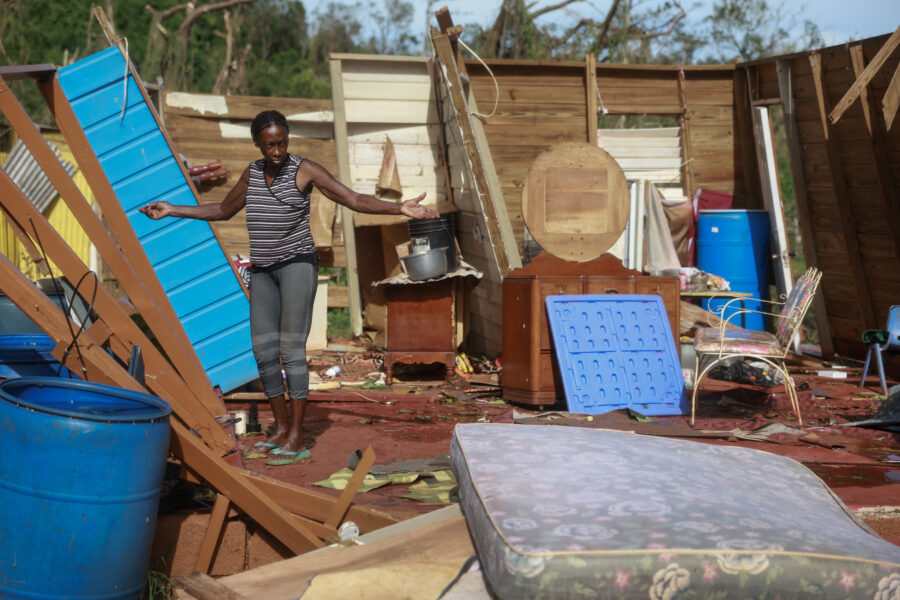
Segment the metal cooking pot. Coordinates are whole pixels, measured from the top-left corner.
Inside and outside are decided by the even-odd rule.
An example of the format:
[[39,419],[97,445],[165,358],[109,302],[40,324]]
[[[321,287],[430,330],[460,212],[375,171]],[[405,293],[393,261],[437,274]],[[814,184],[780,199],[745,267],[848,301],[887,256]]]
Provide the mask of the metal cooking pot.
[[410,280],[415,281],[421,281],[441,276],[447,272],[447,263],[446,248],[433,248],[428,251],[405,256],[400,259],[403,263]]

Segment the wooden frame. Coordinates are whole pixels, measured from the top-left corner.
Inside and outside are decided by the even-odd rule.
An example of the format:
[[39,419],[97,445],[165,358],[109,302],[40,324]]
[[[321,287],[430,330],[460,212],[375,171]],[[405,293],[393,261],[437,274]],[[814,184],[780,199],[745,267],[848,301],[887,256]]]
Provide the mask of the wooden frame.
[[[233,505],[244,512],[297,554],[323,545],[322,538],[336,535],[336,525],[345,515],[355,520],[365,532],[397,521],[389,515],[350,505],[356,488],[350,487],[339,500],[287,484],[248,476],[247,471],[233,470],[226,457],[236,458],[234,439],[222,429],[213,415],[224,411],[224,404],[214,394],[208,379],[191,370],[195,357],[179,338],[171,321],[156,304],[156,298],[143,282],[145,274],[123,254],[61,166],[0,75],[0,107],[100,250],[105,260],[114,267],[129,295],[182,371],[174,369],[133,323],[120,302],[100,288],[93,307],[100,319],[79,336],[85,371],[91,381],[146,392],[103,347],[107,345],[118,356],[127,362],[133,344],[141,345],[147,362],[150,390],[172,403],[176,418],[172,419],[171,451],[183,461],[187,470],[219,491],[221,500],[197,564],[210,562],[220,532],[216,526],[224,522],[223,514]],[[70,280],[76,281],[90,271],[46,221],[31,205],[12,180],[0,172],[0,207],[24,241],[36,240]],[[0,289],[29,317],[57,343],[56,356],[77,372],[75,355],[61,356],[61,351],[73,342],[65,314],[19,272],[5,257],[0,262]],[[86,139],[50,70],[25,68],[16,69],[17,76],[38,73],[45,78],[38,83],[59,126],[79,161],[93,189],[105,195],[106,204],[115,204],[116,199]],[[123,239],[122,227],[110,220],[111,228],[119,240]],[[375,460],[371,450],[366,464]]]
[[462,79],[466,74],[458,70],[458,58],[451,45],[451,37],[432,28],[431,37],[437,58],[440,62],[445,85],[450,97],[474,181],[478,199],[494,254],[495,263],[501,277],[505,276],[509,271],[521,267],[521,260],[496,177],[496,172],[481,122],[471,118],[470,113],[476,111],[474,96],[470,87],[468,97],[464,97]]
[[[362,300],[357,263],[355,230],[353,216],[353,211],[341,205],[340,212],[346,259],[348,299],[351,330],[352,336],[360,336],[362,332]],[[338,170],[338,179],[347,186],[351,187],[347,134],[347,122],[342,88],[334,82],[340,82],[340,63],[332,59],[330,63],[330,68],[334,117],[334,135],[336,150]]]

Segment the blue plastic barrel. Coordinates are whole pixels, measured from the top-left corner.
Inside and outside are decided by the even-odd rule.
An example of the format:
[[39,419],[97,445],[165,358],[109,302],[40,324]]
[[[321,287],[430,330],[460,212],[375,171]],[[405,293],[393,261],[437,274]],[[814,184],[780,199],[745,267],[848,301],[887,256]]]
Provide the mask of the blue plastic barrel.
[[169,444],[169,405],[159,398],[135,391],[71,379],[37,377],[12,379],[0,383],[0,558],[0,598],[69,598],[140,599],[147,580],[150,554]]
[[56,345],[52,338],[43,334],[28,334],[26,335],[0,335],[0,377],[10,378],[21,377],[49,377],[53,376],[68,377],[74,377],[65,366],[60,369],[60,363],[52,356],[52,352]]
[[[698,268],[709,273],[723,277],[729,282],[733,291],[748,292],[756,298],[768,299],[770,254],[769,247],[769,224],[767,211],[761,210],[701,210],[698,218],[697,245]],[[759,330],[765,329],[765,320],[761,314],[745,314],[745,328]],[[747,309],[769,311],[768,305],[755,301],[744,301]],[[726,301],[716,299],[704,302],[704,308],[715,312]],[[740,317],[735,317],[732,321],[740,325]]]

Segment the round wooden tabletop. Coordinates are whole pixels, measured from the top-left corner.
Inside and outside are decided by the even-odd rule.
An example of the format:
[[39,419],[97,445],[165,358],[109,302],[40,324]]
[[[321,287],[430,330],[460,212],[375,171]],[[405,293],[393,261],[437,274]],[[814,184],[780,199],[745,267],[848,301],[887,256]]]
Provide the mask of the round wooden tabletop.
[[522,213],[530,234],[545,251],[561,259],[580,262],[594,259],[612,247],[625,229],[630,211],[630,201],[626,178],[619,164],[604,150],[587,142],[567,142],[552,146],[536,158],[529,169],[522,192]]

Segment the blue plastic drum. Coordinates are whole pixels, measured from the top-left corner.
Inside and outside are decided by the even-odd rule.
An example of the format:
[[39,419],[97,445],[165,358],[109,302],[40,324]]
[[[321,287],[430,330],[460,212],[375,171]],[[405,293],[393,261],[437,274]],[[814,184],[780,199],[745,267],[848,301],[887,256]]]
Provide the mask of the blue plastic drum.
[[[701,210],[698,218],[697,243],[697,265],[699,269],[724,278],[730,283],[732,291],[749,292],[756,298],[768,299],[770,263],[768,213],[763,210]],[[745,328],[764,331],[766,322],[761,314],[745,314]],[[703,302],[703,307],[718,314],[717,309],[726,301],[715,299]],[[745,307],[754,310],[769,311],[769,306],[757,301],[745,301]],[[737,325],[741,325],[740,317],[731,320]]]
[[0,384],[0,441],[0,598],[140,598],[147,580],[150,553],[168,451],[170,406],[163,400],[146,394],[79,380],[37,377],[6,380]]

